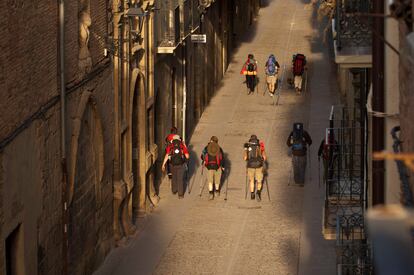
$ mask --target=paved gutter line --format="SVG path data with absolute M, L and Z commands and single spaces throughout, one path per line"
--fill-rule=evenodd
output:
M 281 98 L 281 94 L 284 80 L 286 72 L 286 57 L 288 54 L 293 28 L 295 24 L 295 20 L 297 11 L 298 4 L 296 4 L 294 10 L 291 21 L 286 45 L 285 52 L 283 59 L 283 67 L 284 65 L 283 73 L 281 79 L 280 96 Z M 275 126 L 276 119 L 274 119 L 271 125 L 270 130 L 267 137 L 266 138 L 266 143 L 267 145 L 273 132 L 274 124 Z M 278 110 L 277 106 L 275 105 L 274 107 L 273 118 L 275 118 Z
M 235 244 L 232 251 L 228 267 L 227 266 L 226 274 L 231 274 L 232 269 L 235 263 L 235 260 L 240 243 L 243 236 L 243 233 L 245 229 L 248 218 L 250 211 L 251 210 L 247 210 L 245 216 L 243 220 L 243 223 L 241 227 L 238 228 L 240 228 L 239 232 L 239 236 L 236 243 Z

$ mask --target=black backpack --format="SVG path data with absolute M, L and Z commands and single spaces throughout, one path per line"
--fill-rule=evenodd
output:
M 292 139 L 292 150 L 295 151 L 301 151 L 306 150 L 304 143 L 303 124 L 304 123 L 295 123 L 293 124 Z
M 259 168 L 263 166 L 263 158 L 261 153 L 260 144 L 258 139 L 252 139 L 248 141 L 247 152 L 247 167 L 250 168 Z
M 248 63 L 247 67 L 247 71 L 252 72 L 256 71 L 255 70 L 254 67 L 255 67 L 253 63 Z
M 170 155 L 170 163 L 175 166 L 178 165 L 182 165 L 185 161 L 185 157 L 183 151 L 183 147 L 182 142 L 178 139 L 174 139 L 176 140 L 173 140 L 171 145 L 170 152 L 169 157 Z

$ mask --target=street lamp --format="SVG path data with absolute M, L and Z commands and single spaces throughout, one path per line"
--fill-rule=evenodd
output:
M 130 33 L 134 35 L 134 39 L 133 40 L 135 41 L 141 38 L 141 34 L 145 18 L 148 14 L 148 12 L 147 11 L 143 11 L 142 8 L 138 7 L 132 7 L 127 10 L 125 14 L 128 18 L 130 23 L 131 28 L 130 29 Z

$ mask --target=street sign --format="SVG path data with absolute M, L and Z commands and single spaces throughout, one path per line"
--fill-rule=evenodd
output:
M 206 34 L 192 34 L 191 37 L 191 41 L 194 43 L 206 43 Z

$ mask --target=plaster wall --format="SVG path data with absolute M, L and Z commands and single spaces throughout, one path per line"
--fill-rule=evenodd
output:
M 385 95 L 385 112 L 389 114 L 397 114 L 399 111 L 399 81 L 398 77 L 399 65 L 398 55 L 392 50 L 389 47 L 385 46 L 385 51 L 384 55 L 385 61 L 385 87 L 384 91 Z M 400 202 L 400 183 L 399 176 L 395 162 L 389 160 L 385 162 L 385 203 L 396 203 Z M 390 42 L 395 48 L 399 49 L 398 22 L 395 20 L 385 20 L 385 34 L 386 40 Z M 393 151 L 392 147 L 393 141 L 390 133 L 393 127 L 399 125 L 399 118 L 392 117 L 385 119 L 385 150 L 391 152 Z M 386 9 L 389 7 L 386 4 Z

